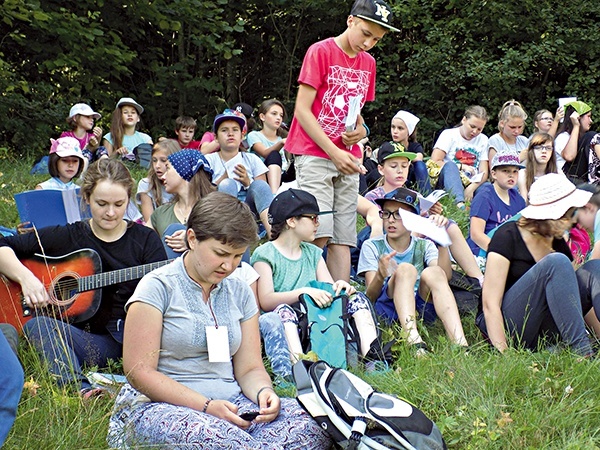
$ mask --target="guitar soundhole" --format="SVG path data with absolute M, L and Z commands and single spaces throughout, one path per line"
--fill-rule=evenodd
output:
M 52 303 L 59 306 L 63 306 L 71 304 L 77 296 L 78 289 L 78 281 L 79 275 L 74 272 L 64 272 L 54 280 L 50 294 Z

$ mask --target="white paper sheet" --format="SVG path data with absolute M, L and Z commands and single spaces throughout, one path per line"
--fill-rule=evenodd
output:
M 353 96 L 349 98 L 348 114 L 345 121 L 346 131 L 353 131 L 356 127 L 357 119 L 360 112 L 360 106 L 363 96 L 359 95 L 357 96 Z
M 430 194 L 426 197 L 424 197 L 420 194 L 418 194 L 420 209 L 421 213 L 427 211 L 436 203 L 442 198 L 447 195 L 447 192 L 441 189 L 435 190 Z
M 432 221 L 428 219 L 400 208 L 399 210 L 404 227 L 410 231 L 413 231 L 423 235 L 431 239 L 440 245 L 446 247 L 452 244 L 452 242 L 445 228 L 436 226 Z

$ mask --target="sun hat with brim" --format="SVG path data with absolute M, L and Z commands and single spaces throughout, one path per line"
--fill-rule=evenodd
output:
M 387 3 L 382 0 L 356 0 L 352 8 L 350 15 L 362 18 L 371 22 L 373 22 L 383 27 L 392 31 L 399 32 L 400 30 L 392 26 L 391 23 L 393 18 L 392 9 Z
M 529 205 L 521 211 L 522 217 L 530 219 L 543 220 L 556 220 L 561 218 L 570 208 L 574 207 L 578 208 L 586 205 L 593 193 L 578 189 L 563 174 L 551 173 L 538 178 L 531 186 L 529 193 Z
M 131 106 L 135 108 L 137 110 L 138 114 L 142 114 L 144 110 L 144 108 L 132 98 L 126 97 L 120 99 L 117 103 L 116 108 L 119 108 L 123 106 Z
M 404 187 L 400 187 L 390 192 L 383 197 L 375 200 L 375 201 L 382 209 L 386 201 L 394 201 L 405 204 L 411 207 L 415 214 L 420 214 L 419 198 L 417 192 L 410 189 Z
M 77 115 L 90 116 L 97 120 L 101 118 L 101 114 L 94 111 L 89 105 L 82 103 L 78 103 L 73 106 L 70 110 L 69 115 L 69 120 Z
M 581 116 L 582 116 L 586 114 L 592 110 L 591 106 L 582 101 L 574 101 L 569 103 L 568 103 L 564 106 L 568 107 L 570 106 Z
M 498 153 L 492 158 L 491 169 L 493 170 L 499 167 L 506 166 L 512 166 L 517 167 L 521 169 L 525 166 L 521 164 L 517 155 L 510 153 Z
M 406 158 L 410 161 L 414 160 L 417 156 L 417 154 L 412 152 L 407 152 L 405 148 L 401 143 L 397 142 L 389 141 L 391 142 L 386 142 L 380 146 L 379 150 L 377 155 L 378 163 L 381 164 L 386 160 L 394 158 L 402 157 Z
M 272 201 L 268 211 L 269 224 L 276 224 L 285 222 L 289 218 L 312 214 L 319 215 L 336 213 L 333 211 L 320 211 L 316 198 L 311 194 L 303 190 L 291 188 L 278 194 Z

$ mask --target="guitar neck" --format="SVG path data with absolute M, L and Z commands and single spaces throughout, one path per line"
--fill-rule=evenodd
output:
M 173 261 L 175 259 L 170 259 L 170 260 L 155 262 L 129 268 L 121 269 L 83 277 L 78 279 L 78 292 L 84 292 L 99 289 L 103 287 L 126 282 L 139 279 L 148 273 Z

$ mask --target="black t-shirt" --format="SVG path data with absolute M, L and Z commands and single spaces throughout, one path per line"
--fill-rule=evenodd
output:
M 572 182 L 577 185 L 579 184 L 588 182 L 588 173 L 589 159 L 590 145 L 591 139 L 598 133 L 595 131 L 588 131 L 578 139 L 578 150 L 575 159 L 572 161 L 566 161 L 563 167 L 563 171 Z
M 517 221 L 505 223 L 497 230 L 488 246 L 488 254 L 494 252 L 508 259 L 510 264 L 504 292 L 508 291 L 536 262 L 527 248 L 525 243 L 518 228 Z M 559 239 L 555 238 L 552 246 L 555 251 L 563 253 L 568 256 L 571 261 L 573 259 L 567 242 L 563 239 Z M 486 276 L 493 275 L 486 273 Z
M 102 272 L 106 272 L 166 260 L 167 258 L 163 245 L 157 233 L 150 228 L 130 222 L 124 235 L 115 242 L 106 242 L 99 239 L 92 233 L 88 220 L 62 226 L 49 227 L 38 230 L 43 252 L 34 233 L 29 233 L 22 235 L 0 238 L 0 247 L 7 246 L 11 247 L 19 259 L 30 258 L 36 253 L 54 257 L 62 256 L 75 251 L 87 248 L 94 250 L 99 254 L 102 265 Z M 100 306 L 97 312 L 88 320 L 74 324 L 79 328 L 85 328 L 94 333 L 103 334 L 108 331 L 120 342 L 122 341 L 123 321 L 125 317 L 124 305 L 135 289 L 139 280 L 110 285 L 103 288 Z
M 521 235 L 516 221 L 509 221 L 500 226 L 493 236 L 488 246 L 488 255 L 493 252 L 498 254 L 508 259 L 510 264 L 505 285 L 504 294 L 530 269 L 537 263 L 529 251 Z M 564 239 L 555 238 L 552 245 L 553 249 L 564 254 L 572 261 L 573 258 L 567 243 Z M 482 299 L 480 298 L 477 315 L 479 316 L 482 312 Z M 486 271 L 485 277 L 493 277 L 495 274 Z

